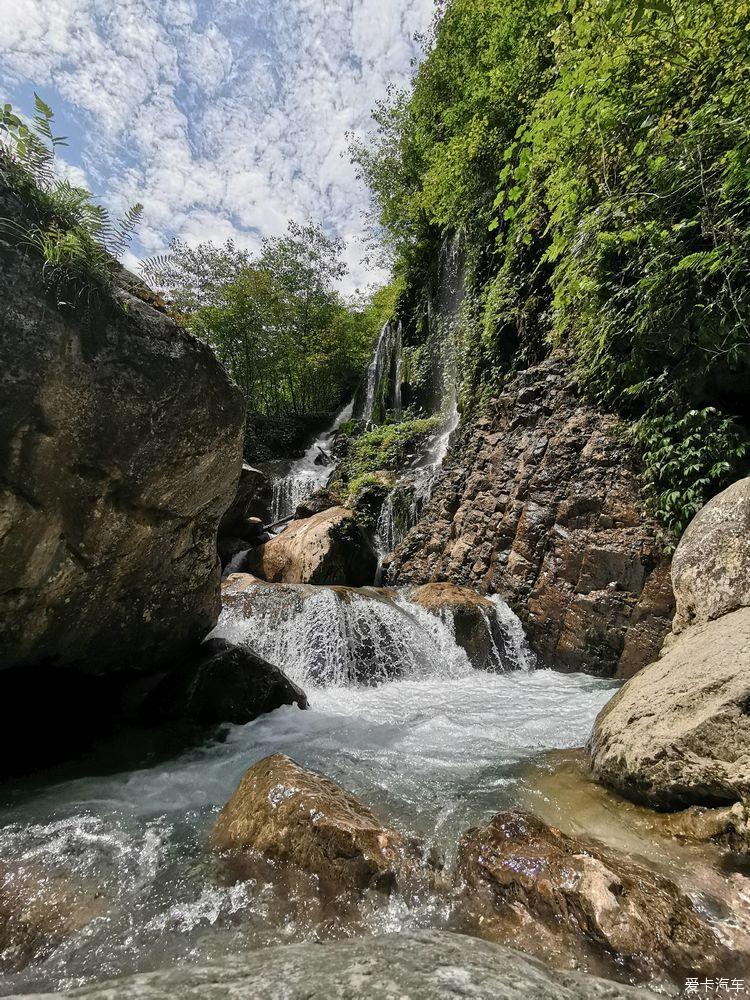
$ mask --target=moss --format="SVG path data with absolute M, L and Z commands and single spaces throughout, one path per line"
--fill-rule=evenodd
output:
M 383 470 L 397 471 L 405 467 L 413 457 L 439 429 L 443 418 L 439 414 L 431 417 L 412 419 L 378 426 L 349 441 L 347 452 L 341 464 L 338 477 L 343 487 L 342 492 L 351 499 L 357 490 L 362 487 L 368 476 L 372 482 L 373 474 Z

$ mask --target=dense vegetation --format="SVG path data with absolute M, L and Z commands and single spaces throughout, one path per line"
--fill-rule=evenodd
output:
M 95 203 L 89 191 L 56 174 L 55 155 L 57 149 L 66 145 L 66 138 L 53 133 L 54 115 L 51 108 L 35 94 L 35 114 L 29 124 L 16 114 L 10 104 L 5 104 L 0 111 L 0 182 L 20 203 L 24 218 L 0 218 L 0 230 L 28 247 L 41 261 L 43 278 L 51 286 L 79 295 L 89 295 L 99 286 L 107 286 L 120 269 L 116 259 L 123 253 L 140 218 L 142 205 L 134 205 L 121 221 L 112 220 L 104 207 Z
M 601 0 L 452 0 L 445 7 L 411 93 L 396 93 L 376 110 L 377 132 L 353 153 L 372 189 L 397 271 L 415 297 L 445 235 L 459 233 L 468 257 L 471 290 L 459 351 L 464 406 L 474 404 L 513 368 L 559 345 L 567 349 L 586 393 L 622 414 L 628 434 L 643 456 L 645 492 L 653 508 L 676 537 L 701 503 L 744 470 L 750 399 L 747 389 L 750 343 L 750 5 L 736 0 L 651 0 L 627 5 Z
M 175 240 L 169 254 L 146 262 L 144 275 L 165 294 L 176 314 L 198 336 L 210 343 L 244 393 L 248 404 L 248 451 L 253 458 L 263 457 L 263 447 L 282 452 L 299 444 L 310 430 L 309 418 L 330 416 L 352 394 L 366 366 L 380 325 L 395 307 L 392 291 L 386 288 L 368 297 L 345 302 L 335 285 L 345 272 L 341 245 L 313 225 L 301 227 L 291 222 L 285 236 L 266 240 L 256 258 L 229 242 L 220 248 L 208 243 L 193 248 Z

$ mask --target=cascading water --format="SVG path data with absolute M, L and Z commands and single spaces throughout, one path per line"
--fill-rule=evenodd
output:
M 400 321 L 398 324 L 386 323 L 382 328 L 369 365 L 363 387 L 363 393 L 359 393 L 354 406 L 354 415 L 366 424 L 384 419 L 386 412 L 400 418 L 402 410 L 401 381 L 402 373 L 402 327 Z
M 227 599 L 217 631 L 272 656 L 307 688 L 312 709 L 282 708 L 245 726 L 227 727 L 224 737 L 165 760 L 146 755 L 140 765 L 97 776 L 105 756 L 100 750 L 94 771 L 77 778 L 61 774 L 30 789 L 28 782 L 9 794 L 0 815 L 0 859 L 31 874 L 42 864 L 45 875 L 95 896 L 98 916 L 52 951 L 44 963 L 6 976 L 0 983 L 0 996 L 67 987 L 170 964 L 214 961 L 234 950 L 319 937 L 320 928 L 311 915 L 306 884 L 277 883 L 274 872 L 229 884 L 205 840 L 218 812 L 250 764 L 271 753 L 285 752 L 303 765 L 324 773 L 360 797 L 389 822 L 451 856 L 462 830 L 514 804 L 521 794 L 526 764 L 545 748 L 580 746 L 588 736 L 594 716 L 611 694 L 613 682 L 531 669 L 519 621 L 498 599 L 486 611 L 493 672 L 475 669 L 456 640 L 455 624 L 448 613 L 432 614 L 413 601 L 408 592 L 258 585 Z M 433 898 L 383 897 L 364 898 L 354 933 L 446 925 L 447 902 Z M 326 934 L 350 936 L 350 924 L 326 924 Z
M 351 417 L 354 403 L 350 402 L 339 412 L 334 421 L 309 447 L 302 458 L 294 462 L 285 474 L 275 478 L 272 485 L 272 503 L 271 507 L 272 521 L 276 522 L 294 513 L 297 506 L 326 484 L 331 471 L 330 445 L 341 424 Z

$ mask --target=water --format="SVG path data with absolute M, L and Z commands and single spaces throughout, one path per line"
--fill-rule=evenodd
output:
M 44 963 L 3 978 L 0 995 L 70 987 L 84 982 L 180 962 L 209 961 L 241 948 L 314 938 L 322 934 L 306 883 L 281 884 L 275 871 L 233 884 L 205 842 L 218 811 L 252 762 L 280 751 L 350 788 L 390 823 L 432 845 L 451 860 L 460 832 L 519 801 L 527 763 L 547 748 L 580 746 L 588 737 L 594 717 L 612 693 L 613 683 L 585 676 L 519 669 L 499 674 L 474 670 L 452 640 L 449 623 L 412 607 L 405 595 L 379 596 L 326 589 L 327 597 L 309 596 L 281 627 L 272 623 L 271 600 L 243 625 L 236 611 L 224 614 L 219 630 L 245 629 L 245 638 L 259 645 L 286 641 L 291 674 L 306 678 L 311 710 L 284 708 L 245 726 L 228 728 L 223 742 L 211 742 L 167 760 L 103 776 L 84 776 L 36 786 L 18 786 L 0 815 L 0 856 L 6 864 L 42 865 L 46 877 L 61 876 L 100 892 L 101 915 L 58 947 Z M 449 904 L 438 899 L 404 900 L 365 899 L 357 926 L 326 924 L 325 933 L 332 936 L 446 924 Z M 368 636 L 381 642 L 384 628 L 404 659 L 399 677 L 377 685 L 356 683 L 346 663 L 353 631 Z M 323 646 L 338 665 L 321 675 L 305 653 L 314 637 L 292 626 L 295 615 L 330 624 Z M 520 656 L 524 643 L 519 625 L 508 641 Z M 497 613 L 507 618 L 513 614 L 498 604 Z
M 402 361 L 402 327 L 400 322 L 396 324 L 386 323 L 382 328 L 371 359 L 366 375 L 364 396 L 356 407 L 356 416 L 367 424 L 382 421 L 388 411 L 400 418 L 402 410 L 401 383 Z
M 332 470 L 332 459 L 330 453 L 332 441 L 341 424 L 351 417 L 354 403 L 350 402 L 342 409 L 333 422 L 309 447 L 303 457 L 293 462 L 288 471 L 274 480 L 272 487 L 272 521 L 276 522 L 294 513 L 297 506 L 325 485 Z

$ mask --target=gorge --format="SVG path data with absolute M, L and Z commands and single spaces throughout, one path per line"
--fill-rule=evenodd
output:
M 750 428 L 745 394 L 750 266 L 746 136 L 736 128 L 747 103 L 747 13 L 690 0 L 667 6 L 508 4 L 454 0 L 440 6 L 407 91 L 390 90 L 348 155 L 371 191 L 390 281 L 373 292 L 342 293 L 349 248 L 331 223 L 295 222 L 253 246 L 178 239 L 134 274 L 119 263 L 141 213 L 137 205 L 116 222 L 60 167 L 52 111 L 37 95 L 32 120 L 5 104 L 0 123 L 0 509 L 0 697 L 5 705 L 0 807 L 0 997 L 166 1000 L 173 997 L 575 1000 L 750 995 Z

